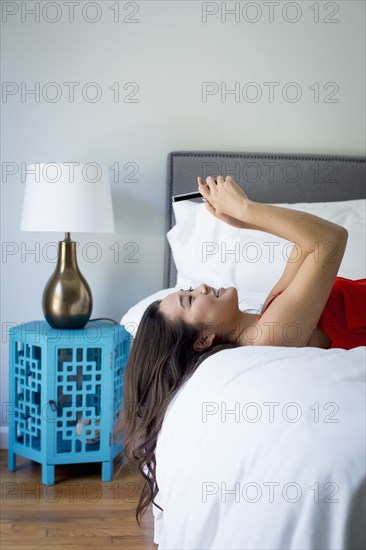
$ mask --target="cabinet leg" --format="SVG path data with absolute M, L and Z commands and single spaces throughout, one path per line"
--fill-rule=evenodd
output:
M 55 475 L 55 466 L 53 465 L 46 464 L 42 464 L 42 483 L 46 485 L 54 485 Z
M 102 462 L 102 480 L 103 482 L 107 482 L 112 481 L 113 477 L 113 460 L 109 460 L 111 461 Z
M 16 471 L 16 453 L 12 452 L 9 448 L 8 453 L 8 467 L 9 471 Z

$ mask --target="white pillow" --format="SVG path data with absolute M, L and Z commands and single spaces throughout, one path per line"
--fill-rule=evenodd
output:
M 195 287 L 204 282 L 215 287 L 236 286 L 241 293 L 256 293 L 260 296 L 266 296 L 282 274 L 293 245 L 291 242 L 261 231 L 237 229 L 222 222 L 209 213 L 204 204 L 190 201 L 173 202 L 176 224 L 167 234 L 177 271 L 177 287 L 184 288 Z M 319 203 L 276 204 L 276 205 L 311 213 L 345 227 L 349 233 L 347 248 L 337 276 L 356 279 L 365 277 L 365 256 L 366 244 L 365 211 L 366 199 Z

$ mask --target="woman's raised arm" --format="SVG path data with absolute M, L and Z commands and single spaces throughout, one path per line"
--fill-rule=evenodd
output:
M 259 229 L 296 243 L 300 247 L 303 260 L 288 278 L 286 290 L 274 300 L 258 322 L 259 334 L 253 345 L 293 346 L 298 347 L 306 346 L 322 313 L 331 291 L 345 251 L 348 235 L 347 230 L 341 226 L 328 221 L 314 215 L 295 210 L 267 204 L 256 203 L 250 200 L 231 177 L 214 179 L 208 177 L 205 185 L 199 185 L 201 194 L 213 207 L 217 216 L 226 215 Z
M 217 181 L 212 177 L 208 177 L 205 184 L 199 184 L 199 189 L 204 199 L 208 200 L 208 206 L 211 212 L 218 217 L 228 216 L 249 228 L 264 231 L 293 242 L 300 246 L 304 252 L 310 252 L 317 242 L 334 241 L 334 236 L 347 232 L 343 227 L 311 214 L 283 207 L 251 201 L 230 176 L 225 178 L 218 176 Z

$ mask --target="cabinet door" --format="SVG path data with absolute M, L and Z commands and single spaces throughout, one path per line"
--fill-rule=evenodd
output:
M 54 389 L 55 417 L 52 444 L 55 463 L 92 462 L 108 459 L 109 439 L 108 414 L 104 414 L 104 409 L 108 407 L 108 400 L 112 397 L 108 390 L 111 386 L 110 359 L 110 354 L 108 346 L 98 343 L 94 345 L 73 344 L 72 346 L 59 346 L 55 347 L 54 370 L 54 381 L 52 385 Z

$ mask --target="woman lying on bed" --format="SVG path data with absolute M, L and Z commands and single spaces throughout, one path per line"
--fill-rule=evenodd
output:
M 196 288 L 171 293 L 162 300 L 152 303 L 146 310 L 140 322 L 126 367 L 124 381 L 124 408 L 117 434 L 124 432 L 122 457 L 135 464 L 145 479 L 145 483 L 136 512 L 137 520 L 156 495 L 154 450 L 167 406 L 178 390 L 207 356 L 228 347 L 243 346 L 277 346 L 335 348 L 350 349 L 359 346 L 366 346 L 366 279 L 354 281 L 336 276 L 346 248 L 348 233 L 345 228 L 311 214 L 291 209 L 251 201 L 231 177 L 207 177 L 206 183 L 198 177 L 199 190 L 210 213 L 225 222 L 238 228 L 260 230 L 293 242 L 294 246 L 282 276 L 269 293 L 260 315 L 243 312 L 239 309 L 237 289 L 233 287 L 216 289 L 203 284 Z

